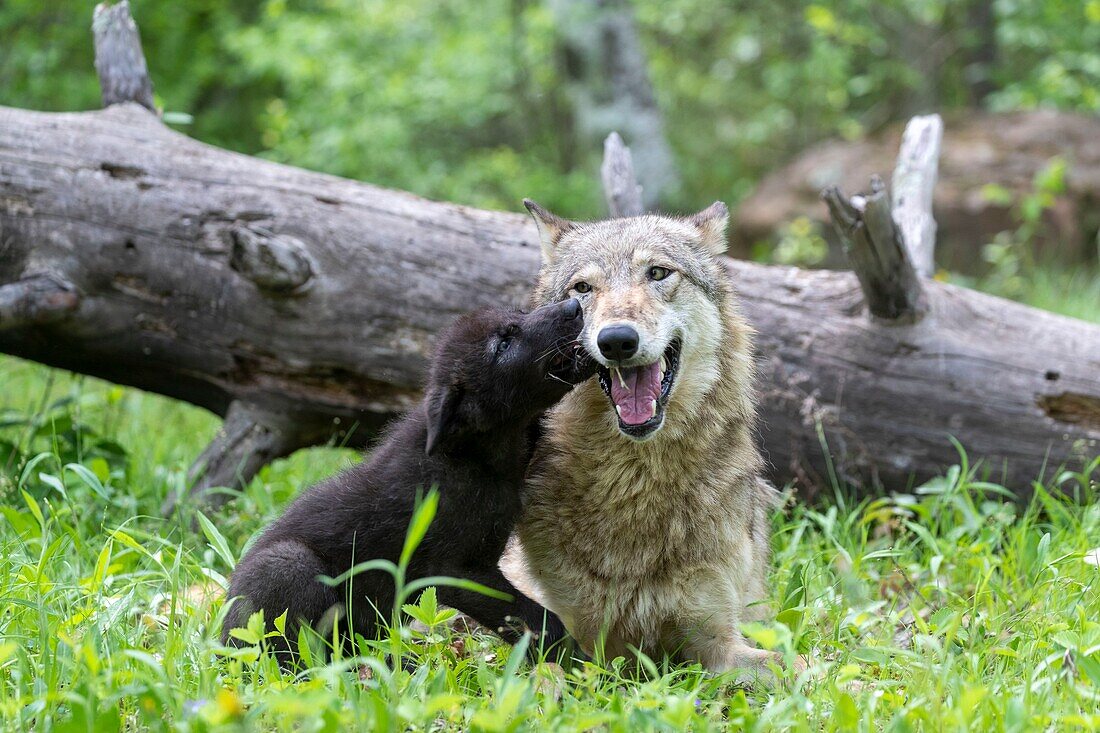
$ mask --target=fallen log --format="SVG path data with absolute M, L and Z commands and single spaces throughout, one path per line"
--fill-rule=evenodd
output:
M 182 399 L 228 417 L 222 432 L 195 465 L 195 491 L 247 481 L 267 461 L 346 432 L 350 445 L 362 445 L 395 413 L 415 403 L 435 332 L 459 313 L 481 305 L 524 303 L 539 264 L 536 230 L 527 217 L 442 203 L 219 150 L 174 132 L 138 104 L 124 103 L 94 113 L 42 113 L 0 107 L 0 351 Z M 902 489 L 958 461 L 951 435 L 991 469 L 992 477 L 1025 494 L 1032 480 L 1100 452 L 1100 327 L 934 281 L 920 280 L 924 311 L 918 319 L 869 319 L 858 279 L 851 273 L 800 270 L 727 260 L 728 269 L 760 338 L 763 443 L 778 482 L 793 481 L 808 494 L 829 482 L 830 472 L 857 485 Z M 622 200 L 637 200 L 635 189 L 618 186 Z

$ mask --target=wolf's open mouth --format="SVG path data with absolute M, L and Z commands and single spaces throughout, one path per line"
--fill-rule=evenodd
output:
M 666 349 L 662 357 L 652 364 L 623 368 L 598 366 L 597 372 L 600 385 L 609 398 L 618 416 L 620 431 L 633 438 L 644 438 L 659 429 L 663 423 L 665 407 L 678 371 L 680 356 L 680 340 L 674 339 Z

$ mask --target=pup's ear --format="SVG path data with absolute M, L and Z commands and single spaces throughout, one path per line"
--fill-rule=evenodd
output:
M 530 199 L 524 199 L 523 203 L 531 214 L 537 226 L 539 233 L 542 253 L 544 262 L 548 263 L 553 261 L 555 250 L 562 235 L 574 228 L 575 224 L 552 213 Z
M 464 391 L 461 385 L 452 385 L 447 387 L 435 390 L 429 397 L 427 403 L 427 436 L 425 448 L 426 455 L 431 456 L 439 446 L 444 437 L 453 432 L 458 427 L 459 417 L 459 409 L 463 396 Z
M 727 239 L 726 234 L 729 218 L 728 207 L 722 201 L 716 201 L 712 205 L 688 218 L 687 221 L 699 231 L 703 247 L 709 252 L 716 255 L 725 254 L 727 247 Z

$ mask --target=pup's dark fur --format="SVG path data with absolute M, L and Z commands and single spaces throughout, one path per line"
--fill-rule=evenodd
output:
M 565 636 L 561 620 L 519 592 L 499 571 L 498 562 L 521 509 L 521 490 L 540 416 L 594 369 L 573 347 L 583 323 L 576 299 L 524 313 L 485 309 L 459 319 L 440 339 L 422 405 L 398 422 L 370 459 L 306 491 L 261 536 L 234 570 L 228 596 L 235 599 L 223 626 L 223 642 L 234 643 L 228 631 L 246 624 L 251 614 L 262 608 L 269 629 L 274 619 L 287 610 L 287 640 L 275 636 L 268 640 L 284 664 L 296 658 L 298 625 L 305 623 L 328 635 L 336 618 L 342 628 L 372 639 L 379 611 L 388 615 L 394 600 L 393 577 L 381 571 L 358 573 L 343 586 L 330 587 L 318 581 L 318 576 L 337 577 L 357 563 L 380 557 L 397 563 L 418 493 L 438 486 L 439 504 L 435 518 L 411 562 L 407 580 L 438 575 L 466 578 L 512 595 L 510 603 L 454 588 L 439 587 L 440 601 L 458 609 L 515 642 L 517 620 L 540 634 L 545 647 Z

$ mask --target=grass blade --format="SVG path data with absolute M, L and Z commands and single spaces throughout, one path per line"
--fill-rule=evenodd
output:
M 203 513 L 198 513 L 198 519 L 203 532 L 212 548 L 231 570 L 235 568 L 236 560 L 225 538 L 210 520 Z

